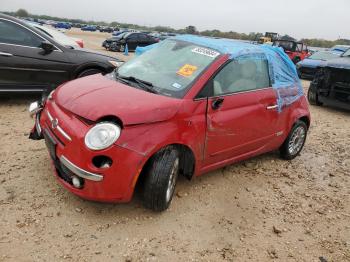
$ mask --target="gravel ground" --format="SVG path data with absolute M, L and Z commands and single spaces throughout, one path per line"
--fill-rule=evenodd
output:
M 136 198 L 129 204 L 102 204 L 82 200 L 63 189 L 55 179 L 43 141 L 32 141 L 27 138 L 34 121 L 27 114 L 28 104 L 37 97 L 1 97 L 0 102 L 0 190 L 0 261 L 212 261 L 350 261 L 350 134 L 350 113 L 332 108 L 311 106 L 312 122 L 306 145 L 300 156 L 291 162 L 280 160 L 277 153 L 271 153 L 215 171 L 190 181 L 180 179 L 172 205 L 165 213 L 154 213 L 142 207 L 140 200 Z M 99 46 L 106 34 L 72 31 L 73 36 L 84 38 L 88 47 L 102 50 Z M 304 81 L 304 88 L 310 83 Z

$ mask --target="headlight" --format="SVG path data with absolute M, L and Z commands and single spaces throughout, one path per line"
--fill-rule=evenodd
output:
M 114 60 L 108 62 L 113 65 L 115 67 L 119 67 L 125 62 L 121 61 L 112 61 Z
M 53 92 L 54 94 L 55 90 L 56 89 L 52 90 L 49 94 L 47 98 L 48 100 L 52 100 Z
M 89 149 L 94 150 L 100 150 L 105 149 L 112 145 L 119 137 L 121 132 L 121 128 L 117 125 L 113 123 L 107 122 L 102 122 L 98 124 L 97 124 L 88 131 L 85 137 L 85 144 Z

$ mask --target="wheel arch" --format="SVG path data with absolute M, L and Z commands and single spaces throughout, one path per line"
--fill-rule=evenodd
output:
M 87 70 L 94 69 L 100 70 L 105 73 L 108 73 L 108 66 L 100 63 L 87 63 L 89 64 L 84 64 L 80 66 L 76 69 L 74 74 L 73 77 L 74 79 L 78 78 L 78 77 L 82 72 Z
M 170 144 L 164 145 L 159 148 L 155 149 L 153 152 L 148 155 L 147 160 L 145 160 L 143 166 L 140 168 L 141 170 L 137 177 L 136 176 L 134 180 L 134 184 L 136 187 L 140 186 L 143 182 L 146 176 L 147 171 L 151 164 L 156 154 L 170 147 L 174 147 L 179 152 L 180 156 L 180 174 L 184 176 L 189 180 L 191 180 L 195 173 L 196 161 L 195 155 L 193 150 L 187 145 L 179 143 L 174 143 Z

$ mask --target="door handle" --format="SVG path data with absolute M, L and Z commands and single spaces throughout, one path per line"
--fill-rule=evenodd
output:
M 216 110 L 221 107 L 222 103 L 224 102 L 224 98 L 219 98 L 214 100 L 213 100 L 211 105 L 213 110 Z
M 0 52 L 0 56 L 10 57 L 14 55 L 10 53 L 8 53 Z
M 272 106 L 267 106 L 266 109 L 269 110 L 277 109 L 278 107 L 278 105 L 270 105 Z

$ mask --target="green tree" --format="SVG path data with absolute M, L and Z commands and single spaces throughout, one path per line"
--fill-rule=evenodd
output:
M 28 17 L 29 15 L 29 13 L 24 9 L 18 9 L 15 14 L 16 16 L 21 17 Z
M 189 25 L 191 26 L 187 26 L 185 29 L 185 32 L 188 34 L 196 34 L 197 32 L 197 30 L 195 26 Z

